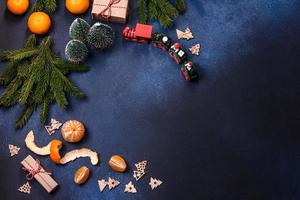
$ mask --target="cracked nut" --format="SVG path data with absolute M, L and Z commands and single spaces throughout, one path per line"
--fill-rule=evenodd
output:
M 114 171 L 119 172 L 123 172 L 127 169 L 127 165 L 125 160 L 120 156 L 119 155 L 115 155 L 111 157 L 108 163 L 109 165 Z

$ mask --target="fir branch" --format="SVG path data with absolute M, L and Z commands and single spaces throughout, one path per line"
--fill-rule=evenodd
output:
M 172 26 L 174 21 L 174 18 L 178 16 L 180 10 L 180 12 L 184 12 L 186 9 L 185 0 L 176 0 L 175 3 L 176 7 L 168 0 L 148 0 L 149 2 L 147 7 L 147 0 L 138 0 L 138 6 L 137 4 L 139 18 L 142 23 L 147 21 L 147 18 L 149 18 L 156 21 L 159 21 L 160 25 L 164 28 L 168 28 Z M 146 8 L 144 7 L 146 4 Z
M 40 120 L 43 124 L 46 121 L 50 104 L 55 101 L 59 106 L 64 107 L 68 106 L 67 93 L 76 97 L 83 97 L 83 94 L 64 74 L 74 71 L 82 72 L 88 69 L 86 66 L 78 64 L 72 64 L 67 62 L 61 58 L 51 50 L 51 37 L 45 37 L 37 47 L 34 34 L 28 38 L 28 39 L 21 49 L 7 51 L 0 53 L 10 60 L 7 67 L 0 77 L 0 81 L 4 84 L 5 89 L 0 98 L 0 107 L 9 107 L 17 104 L 18 103 L 24 105 L 24 109 L 20 116 L 15 123 L 18 128 L 23 127 L 34 111 L 36 107 L 40 107 Z M 36 52 L 34 53 L 29 53 L 29 50 Z
M 34 4 L 32 10 L 34 11 L 32 12 L 42 11 L 44 8 L 44 0 L 36 0 Z
M 162 16 L 165 15 L 171 18 L 172 17 L 177 17 L 179 13 L 178 12 L 176 8 L 169 2 L 166 0 L 160 0 L 160 4 L 158 1 L 157 4 L 157 5 L 160 9 L 162 13 Z M 155 0 L 157 1 L 159 0 Z
M 55 12 L 57 5 L 57 4 L 56 0 L 44 0 L 44 9 L 49 12 L 51 13 Z
M 61 57 L 56 54 L 52 54 L 53 60 L 54 65 L 64 74 L 67 74 L 71 72 L 85 72 L 89 71 L 89 68 L 86 66 L 82 64 L 77 64 L 71 63 L 62 59 Z
M 138 0 L 137 5 L 138 9 L 138 13 L 139 19 L 141 23 L 146 24 L 147 22 L 148 15 L 147 6 L 147 0 Z
M 28 79 L 26 79 L 21 89 L 21 94 L 19 99 L 19 103 L 24 104 L 28 103 L 27 102 L 27 100 L 29 96 L 34 85 L 34 78 L 32 74 L 31 75 Z
M 12 62 L 8 64 L 7 67 L 3 73 L 1 74 L 0 79 L 0 85 L 6 85 L 14 78 L 17 73 L 17 67 L 16 63 Z
M 33 56 L 37 54 L 38 52 L 36 48 L 28 47 L 24 48 L 23 48 L 16 50 L 10 50 L 4 51 L 0 53 L 0 60 L 5 61 L 3 60 L 7 60 L 12 61 L 25 59 Z
M 35 34 L 31 34 L 27 39 L 24 45 L 23 44 L 23 48 L 32 48 L 36 46 L 36 41 L 37 43 Z
M 42 104 L 41 103 L 40 114 L 40 121 L 43 125 L 45 123 L 48 115 L 49 109 L 49 107 L 53 100 L 53 97 L 49 95 L 47 95 L 44 100 Z M 47 92 L 48 93 L 50 93 L 49 89 Z
M 46 95 L 50 95 L 46 93 L 46 92 L 48 88 L 50 80 L 50 77 L 49 70 L 45 70 L 41 73 L 40 74 L 39 78 L 36 82 L 36 86 L 34 92 L 32 94 L 33 101 L 39 104 L 40 103 L 42 103 L 45 96 Z
M 1 95 L 0 100 L 0 106 L 7 107 L 9 107 L 15 105 L 18 101 L 19 100 L 15 97 L 18 95 L 18 90 L 20 87 L 22 83 L 22 80 L 17 77 L 8 85 L 8 86 L 5 90 L 3 94 Z
M 186 10 L 186 5 L 184 0 L 176 0 L 175 5 L 176 3 L 176 8 L 181 12 L 185 12 Z
M 62 64 L 56 64 L 57 68 L 58 68 L 63 72 L 65 73 L 63 74 L 67 74 L 71 72 L 86 72 L 90 69 L 86 66 L 81 64 L 76 64 L 65 62 Z
M 65 95 L 64 88 L 62 87 L 63 83 L 63 82 L 60 78 L 60 74 L 56 71 L 58 70 L 53 70 L 51 76 L 50 84 L 51 90 L 52 94 L 53 93 L 55 100 L 58 104 L 60 107 L 65 108 L 68 104 L 68 103 L 67 99 Z
M 172 26 L 173 25 L 173 21 L 168 15 L 164 14 L 162 14 L 159 19 L 159 22 L 163 28 L 168 28 Z
M 31 48 L 27 49 L 28 48 L 24 49 L 22 50 L 24 51 L 21 51 L 12 55 L 9 55 L 7 58 L 12 61 L 14 61 L 26 59 L 34 56 L 38 54 L 40 52 L 38 51 L 40 50 Z
M 23 79 L 24 80 L 30 75 L 28 75 L 29 73 L 30 65 L 28 61 L 24 61 L 26 62 L 20 62 L 17 66 L 17 76 Z
M 155 2 L 157 9 L 160 14 L 159 13 L 158 20 L 159 22 L 163 28 L 168 28 L 172 26 L 173 24 L 173 20 L 172 18 L 177 16 L 178 14 L 178 12 L 175 7 L 166 0 L 152 0 Z
M 66 92 L 78 98 L 82 98 L 86 96 L 68 79 L 56 68 L 55 67 L 53 71 L 55 75 L 57 75 L 62 82 L 62 86 L 63 86 Z
M 149 4 L 149 15 L 150 19 L 154 20 L 158 20 L 159 18 L 159 14 L 158 9 L 155 2 L 153 1 L 152 0 Z
M 35 107 L 34 105 L 26 105 L 23 110 L 22 112 L 16 121 L 16 126 L 17 128 L 21 128 L 26 124 L 28 120 L 31 116 L 34 111 Z
M 57 8 L 57 4 L 56 0 L 36 0 L 33 7 L 33 12 L 42 11 L 46 11 L 51 12 L 49 13 L 55 12 L 56 8 Z

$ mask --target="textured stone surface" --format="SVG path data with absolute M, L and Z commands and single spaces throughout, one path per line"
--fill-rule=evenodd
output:
M 187 0 L 189 11 L 183 16 L 176 19 L 177 26 L 164 32 L 176 40 L 176 28 L 183 30 L 189 26 L 193 32 L 196 39 L 181 42 L 186 49 L 196 42 L 202 44 L 202 51 L 199 57 L 191 56 L 192 60 L 198 65 L 202 78 L 198 83 L 190 83 L 185 81 L 178 66 L 162 51 L 149 45 L 131 43 L 122 40 L 121 31 L 125 26 L 118 24 L 110 24 L 116 32 L 116 41 L 111 49 L 104 52 L 92 51 L 87 63 L 92 69 L 86 74 L 74 74 L 70 77 L 88 96 L 87 100 L 79 101 L 71 99 L 71 107 L 65 110 L 52 106 L 50 116 L 62 122 L 71 119 L 77 119 L 83 122 L 87 129 L 87 135 L 80 144 L 64 144 L 64 152 L 75 148 L 88 147 L 98 151 L 103 162 L 98 166 L 91 166 L 89 159 L 80 159 L 64 166 L 58 166 L 51 162 L 49 157 L 38 157 L 44 167 L 53 171 L 53 176 L 61 186 L 53 195 L 49 195 L 34 180 L 31 184 L 33 190 L 28 198 L 37 199 L 100 199 L 119 200 L 139 199 L 143 200 L 240 199 L 246 200 L 261 199 L 300 199 L 300 161 L 299 157 L 300 147 L 299 123 L 300 107 L 300 59 L 300 0 L 234 0 L 214 1 Z M 50 139 L 61 138 L 60 134 L 48 135 L 38 119 L 38 111 L 33 116 L 25 128 L 16 131 L 13 124 L 20 109 L 13 108 L 8 110 L 0 109 L 0 192 L 3 199 L 23 199 L 24 195 L 15 191 L 25 180 L 25 174 L 20 168 L 20 162 L 30 152 L 24 145 L 24 139 L 29 130 L 34 130 L 37 142 L 41 145 L 47 144 Z M 18 48 L 29 34 L 26 25 L 28 13 L 24 17 L 13 16 L 5 10 L 5 1 L 0 1 L 0 50 Z M 76 17 L 67 12 L 61 1 L 58 12 L 54 14 L 51 34 L 54 38 L 54 49 L 63 54 L 68 39 L 68 27 Z M 134 196 L 123 192 L 123 185 L 133 180 L 132 171 L 136 162 L 144 159 L 149 161 L 146 176 L 135 184 L 138 191 Z M 123 154 L 129 165 L 129 170 L 124 174 L 116 174 L 105 164 L 113 154 Z M 80 188 L 73 183 L 74 172 L 82 165 L 88 166 L 92 174 L 89 181 Z M 112 191 L 99 192 L 97 180 L 113 176 L 121 182 L 121 186 Z M 165 182 L 160 188 L 152 192 L 148 184 L 151 176 L 159 178 Z M 20 146 L 22 150 L 13 159 L 9 158 L 9 152 L 7 146 L 10 143 Z M 136 14 L 131 12 L 128 26 L 135 26 Z M 82 17 L 91 23 L 90 13 Z M 155 22 L 154 31 L 161 31 Z M 135 1 L 131 1 L 131 8 L 135 8 Z M 0 72 L 4 67 L 3 62 L 0 66 Z

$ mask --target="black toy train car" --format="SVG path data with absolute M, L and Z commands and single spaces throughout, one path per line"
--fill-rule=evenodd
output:
M 181 70 L 186 80 L 191 81 L 189 80 L 194 80 L 198 78 L 198 73 L 195 66 L 191 61 L 186 61 L 188 62 L 184 62 L 181 66 Z
M 161 33 L 155 33 L 151 35 L 153 36 L 152 37 L 151 41 L 154 47 L 160 48 L 161 49 L 165 51 L 168 51 L 171 46 L 171 39 L 167 36 Z
M 177 64 L 180 64 L 187 60 L 187 56 L 186 52 L 184 52 L 179 43 L 176 43 L 172 45 L 169 49 L 169 53 L 170 57 L 172 57 Z

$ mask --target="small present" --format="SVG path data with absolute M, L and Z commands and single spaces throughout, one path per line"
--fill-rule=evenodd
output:
M 26 177 L 28 180 L 32 180 L 34 178 L 46 189 L 48 193 L 52 192 L 58 185 L 58 184 L 50 175 L 52 174 L 48 171 L 47 171 L 41 166 L 39 161 L 34 159 L 31 155 L 27 156 L 21 163 L 23 166 L 23 170 L 28 172 L 28 173 Z
M 127 18 L 128 14 L 128 0 L 94 0 L 92 10 L 92 15 L 93 19 L 100 20 L 109 21 L 119 23 L 126 23 Z

